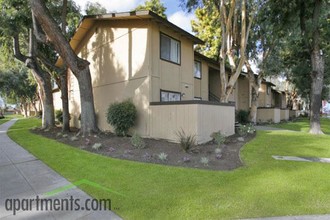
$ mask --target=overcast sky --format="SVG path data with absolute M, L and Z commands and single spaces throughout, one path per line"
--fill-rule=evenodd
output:
M 185 30 L 189 32 L 191 32 L 191 26 L 190 21 L 194 18 L 194 14 L 189 14 L 183 11 L 179 5 L 180 5 L 180 0 L 162 0 L 162 1 L 167 9 L 166 12 L 169 21 L 175 24 Z M 132 10 L 139 4 L 143 4 L 144 0 L 93 0 L 95 1 L 89 0 L 74 0 L 81 8 L 84 13 L 84 7 L 88 1 L 93 2 L 98 2 L 106 8 L 107 8 L 108 12 L 124 12 Z

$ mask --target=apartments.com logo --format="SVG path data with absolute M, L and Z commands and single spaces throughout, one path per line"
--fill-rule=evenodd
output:
M 77 211 L 85 210 L 88 211 L 96 211 L 111 210 L 111 199 L 92 199 L 88 198 L 84 199 L 76 198 L 74 196 L 70 196 L 70 198 L 40 198 L 38 195 L 34 198 L 24 199 L 10 198 L 5 200 L 5 210 L 10 211 L 15 215 L 21 211 Z M 74 183 L 58 188 L 52 191 L 46 193 L 41 196 L 43 197 L 54 196 L 60 193 L 80 185 L 85 184 L 91 186 L 113 193 L 123 196 L 125 196 L 108 188 L 102 186 L 96 183 L 84 179 Z

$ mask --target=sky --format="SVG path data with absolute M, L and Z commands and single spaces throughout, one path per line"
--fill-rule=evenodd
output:
M 180 0 L 162 0 L 161 2 L 164 4 L 167 9 L 166 12 L 169 21 L 189 32 L 191 32 L 191 26 L 190 21 L 195 18 L 194 14 L 190 13 L 184 12 L 180 6 Z M 125 12 L 133 10 L 135 7 L 139 5 L 144 3 L 144 0 L 89 0 L 74 0 L 81 8 L 84 13 L 84 8 L 85 6 L 88 1 L 93 2 L 98 2 L 106 8 L 108 12 Z

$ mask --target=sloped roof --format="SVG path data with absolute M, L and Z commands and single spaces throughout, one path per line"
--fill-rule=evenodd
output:
M 191 34 L 179 27 L 175 25 L 166 19 L 163 18 L 155 13 L 151 11 L 145 10 L 140 11 L 135 11 L 127 12 L 113 13 L 98 15 L 90 15 L 84 16 L 79 25 L 74 35 L 71 39 L 70 43 L 73 49 L 76 49 L 79 43 L 89 30 L 94 25 L 95 21 L 106 20 L 119 20 L 142 19 L 151 19 L 171 29 L 192 40 L 196 44 L 203 44 L 204 42 L 200 39 Z
M 158 23 L 163 25 L 184 36 L 193 41 L 194 44 L 204 44 L 204 41 L 198 38 L 179 27 L 162 17 L 151 11 L 145 10 L 139 11 L 132 11 L 128 12 L 112 13 L 96 15 L 88 15 L 83 17 L 78 26 L 73 36 L 70 41 L 70 44 L 73 50 L 76 50 L 81 42 L 89 31 L 92 28 L 96 21 L 109 20 L 119 20 L 142 19 L 151 19 Z M 63 63 L 60 57 L 57 61 L 56 65 L 60 66 Z

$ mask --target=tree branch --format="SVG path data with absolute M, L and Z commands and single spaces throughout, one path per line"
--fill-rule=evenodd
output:
M 41 42 L 46 44 L 48 41 L 46 35 L 45 35 L 40 27 L 40 26 L 36 18 L 35 17 L 33 11 L 32 14 L 33 26 L 34 34 L 37 40 Z
M 26 63 L 25 62 L 28 58 L 28 57 L 23 55 L 20 50 L 19 39 L 19 38 L 18 34 L 17 34 L 13 36 L 13 45 L 14 45 L 13 47 L 14 57 L 22 62 Z

